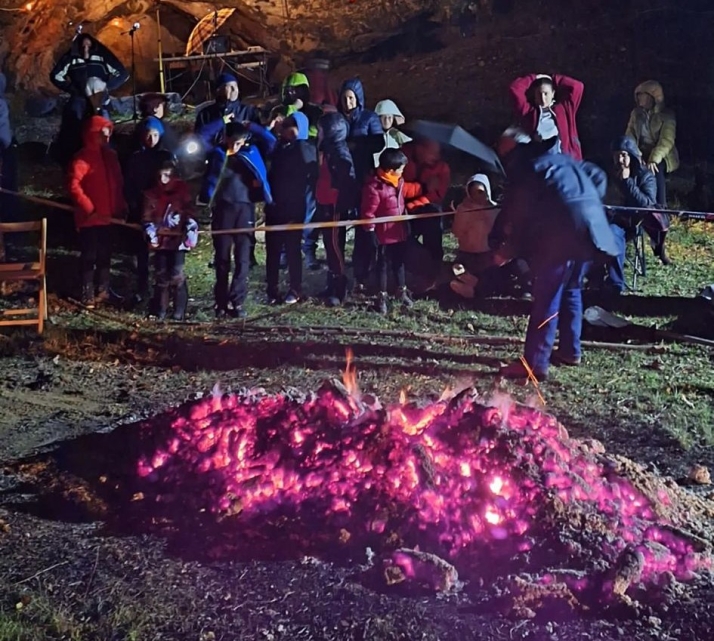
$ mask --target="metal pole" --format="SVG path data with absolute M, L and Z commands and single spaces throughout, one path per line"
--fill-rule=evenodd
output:
M 159 68 L 160 88 L 161 93 L 165 93 L 166 90 L 165 85 L 165 78 L 163 58 L 162 42 L 161 29 L 160 14 L 160 10 L 157 6 L 156 14 L 157 30 L 158 35 L 157 40 L 159 64 Z
M 129 33 L 131 40 L 131 57 L 132 79 L 133 108 L 133 113 L 132 120 L 134 121 L 138 120 L 137 106 L 136 93 L 136 83 L 135 60 L 134 37 L 135 31 L 133 26 Z

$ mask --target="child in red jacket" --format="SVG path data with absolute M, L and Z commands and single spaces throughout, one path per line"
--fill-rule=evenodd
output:
M 151 313 L 162 321 L 167 315 L 171 288 L 174 295 L 174 320 L 183 320 L 186 310 L 189 293 L 184 268 L 186 253 L 196 246 L 198 239 L 198 225 L 191 215 L 194 209 L 192 196 L 188 184 L 176 176 L 177 166 L 171 158 L 162 161 L 155 178 L 154 186 L 143 193 L 143 228 L 150 247 L 154 252 L 154 275 L 155 279 L 154 298 Z
M 408 161 L 406 155 L 399 149 L 385 149 L 380 156 L 378 169 L 366 182 L 362 192 L 361 211 L 363 218 L 381 218 L 404 215 L 405 211 L 405 198 L 413 198 L 419 195 L 423 188 L 417 183 L 406 183 L 402 176 Z M 406 222 L 387 222 L 374 225 L 378 244 L 377 265 L 380 289 L 376 306 L 377 311 L 382 314 L 387 314 L 387 267 L 390 267 L 397 283 L 397 301 L 410 308 L 413 304 L 406 287 L 405 260 L 409 229 Z
M 113 123 L 101 116 L 94 115 L 86 123 L 83 130 L 83 146 L 71 160 L 68 170 L 68 189 L 75 207 L 74 214 L 75 225 L 79 233 L 81 276 L 81 302 L 92 308 L 95 303 L 95 275 L 97 283 L 97 301 L 106 301 L 109 297 L 109 286 L 111 255 L 111 236 L 110 227 L 113 218 L 126 216 L 127 207 L 123 193 L 123 179 L 117 155 L 108 145 L 113 129 Z

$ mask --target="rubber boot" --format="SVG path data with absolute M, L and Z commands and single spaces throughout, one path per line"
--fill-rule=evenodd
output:
M 173 319 L 179 321 L 184 319 L 187 307 L 189 297 L 187 283 L 184 281 L 181 285 L 177 286 L 174 295 L 174 306 Z
M 375 304 L 375 309 L 379 314 L 386 315 L 388 314 L 388 306 L 387 301 L 388 297 L 387 292 L 380 292 L 378 295 L 377 300 Z

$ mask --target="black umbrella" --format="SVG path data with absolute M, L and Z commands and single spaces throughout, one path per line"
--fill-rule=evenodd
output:
M 401 128 L 416 136 L 430 139 L 464 152 L 479 159 L 490 169 L 505 175 L 505 172 L 496 152 L 458 125 L 446 124 L 422 120 L 417 120 L 406 124 Z

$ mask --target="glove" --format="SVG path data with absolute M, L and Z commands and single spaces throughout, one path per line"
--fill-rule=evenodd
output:
M 227 124 L 233 121 L 234 119 L 234 114 L 232 113 L 228 113 L 230 114 L 226 114 L 223 116 L 223 120 L 224 124 Z
M 167 221 L 167 226 L 171 228 L 176 227 L 180 224 L 181 220 L 180 212 L 173 212 L 168 216 Z
M 147 240 L 152 248 L 155 248 L 159 246 L 159 239 L 154 225 L 151 224 L 144 227 L 145 233 Z

